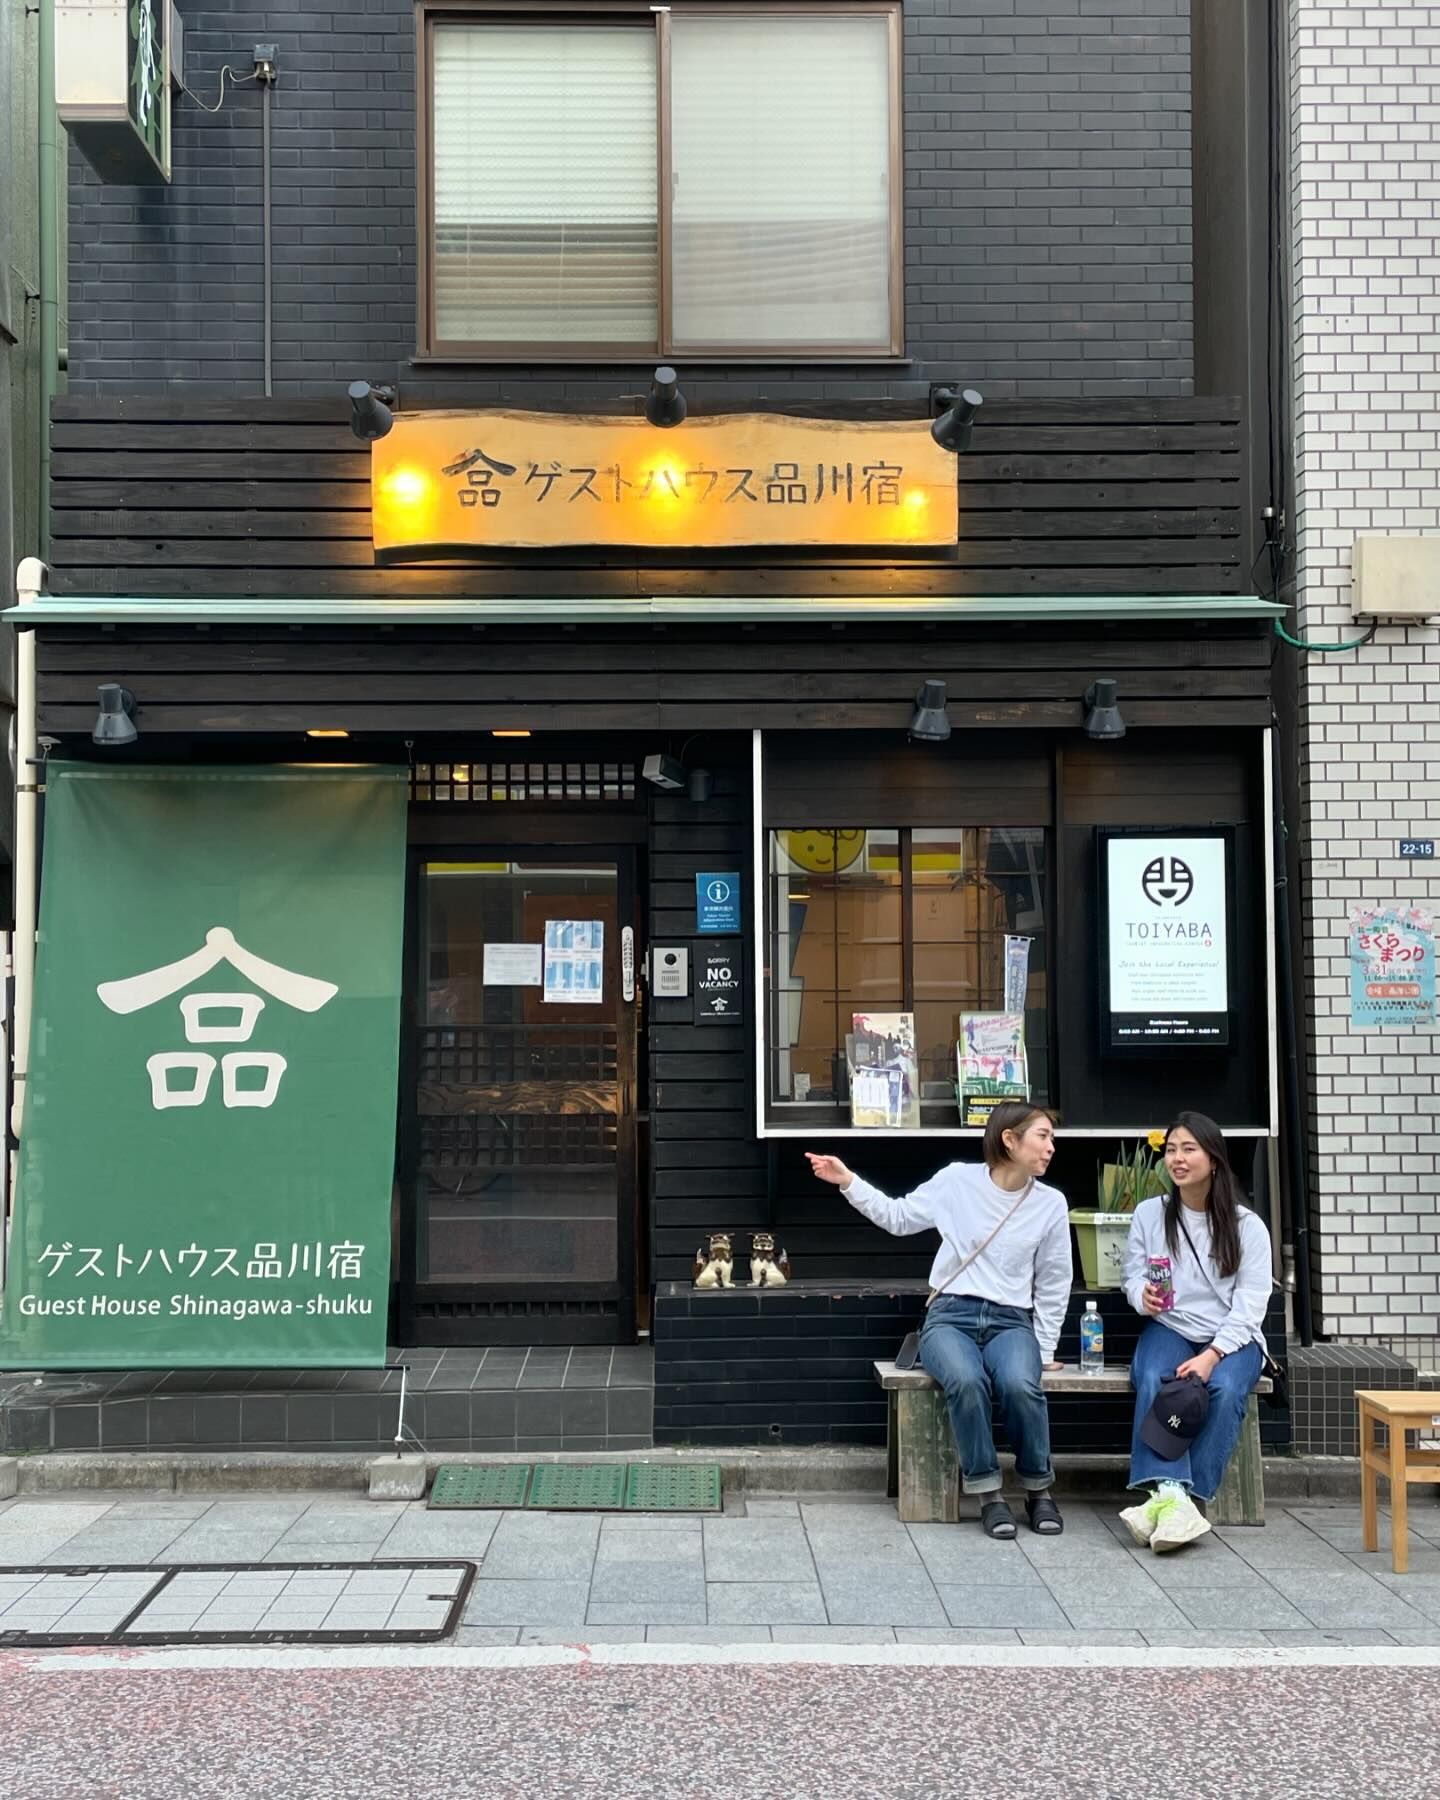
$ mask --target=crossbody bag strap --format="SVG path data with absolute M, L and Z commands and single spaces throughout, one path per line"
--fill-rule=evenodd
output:
M 1032 1177 L 1026 1183 L 1011 1206 L 981 1244 L 964 1259 L 950 1278 L 952 1282 L 965 1272 L 988 1248 L 1033 1190 L 1034 1182 Z M 927 1309 L 933 1302 L 944 1290 L 932 1290 L 926 1301 Z
M 1200 1257 L 1192 1240 L 1183 1217 L 1184 1206 L 1181 1202 L 1178 1209 L 1177 1218 L 1182 1234 L 1201 1273 L 1212 1293 L 1221 1304 L 1228 1307 L 1228 1303 L 1211 1276 L 1205 1260 Z
M 1231 1304 L 1221 1292 L 1211 1276 L 1206 1262 L 1200 1258 L 1183 1218 L 1184 1207 L 1182 1202 L 1177 1215 L 1180 1228 L 1193 1257 L 1212 1293 L 1222 1306 L 1229 1308 Z M 1262 1370 L 1274 1379 L 1279 1373 L 1279 1367 L 1270 1354 L 1263 1340 L 1250 1340 L 1259 1343 L 1262 1355 Z

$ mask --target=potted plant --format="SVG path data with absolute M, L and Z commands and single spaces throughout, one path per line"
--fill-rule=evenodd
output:
M 1141 1200 L 1165 1192 L 1168 1186 L 1160 1165 L 1166 1134 L 1152 1130 L 1144 1140 L 1138 1140 L 1127 1157 L 1123 1143 L 1118 1146 L 1119 1160 L 1097 1166 L 1096 1210 L 1071 1210 L 1069 1216 L 1076 1232 L 1085 1287 L 1098 1289 L 1117 1288 L 1122 1285 L 1122 1268 L 1131 1215 Z

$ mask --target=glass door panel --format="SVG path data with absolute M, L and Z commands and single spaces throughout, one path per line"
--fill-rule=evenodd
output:
M 630 1098 L 621 1037 L 632 1009 L 620 990 L 620 882 L 616 862 L 568 861 L 424 862 L 419 872 L 420 991 L 417 1056 L 416 1283 L 500 1294 L 614 1291 L 621 1274 L 620 1202 L 623 1110 Z

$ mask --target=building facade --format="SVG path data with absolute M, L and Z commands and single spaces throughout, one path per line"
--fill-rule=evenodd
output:
M 1236 75 L 1250 105 L 1244 33 L 1173 0 L 1146 10 L 908 3 L 847 8 L 378 6 L 363 14 L 188 7 L 168 187 L 110 186 L 72 158 L 70 391 L 54 412 L 50 587 L 16 615 L 35 634 L 37 725 L 60 760 L 201 770 L 354 760 L 403 771 L 409 795 L 393 1214 L 392 1342 L 421 1359 L 446 1347 L 610 1370 L 650 1338 L 655 1402 L 427 1394 L 420 1429 L 434 1447 L 878 1440 L 885 1416 L 869 1370 L 920 1311 L 931 1244 L 884 1237 L 805 1175 L 803 1149 L 834 1147 L 892 1189 L 979 1145 L 955 1098 L 962 1017 L 1021 1012 L 1029 1089 L 1062 1116 L 1058 1183 L 1084 1208 L 1115 1149 L 1191 1105 L 1219 1118 L 1281 1250 L 1291 1233 L 1272 1168 L 1280 1118 L 1274 929 L 1272 602 L 1253 588 L 1261 481 L 1252 336 L 1255 168 L 1233 118 Z M 1118 1000 L 1125 871 L 1142 848 L 1152 907 L 1207 893 L 1203 979 Z M 916 1115 L 878 1130 L 851 1125 L 859 1021 L 912 1019 Z M 696 1292 L 695 1253 L 726 1233 L 742 1282 L 754 1233 L 789 1252 L 787 1288 Z M 581 508 L 698 502 L 598 547 L 586 527 L 537 524 L 549 477 Z M 249 1441 L 323 1441 L 310 1394 L 266 1412 Z M 100 687 L 132 696 L 134 743 L 92 743 Z M 981 391 L 979 416 L 938 453 L 928 427 L 961 387 Z M 656 364 L 675 366 L 688 417 L 644 423 Z M 709 465 L 705 433 L 758 433 L 754 467 Z M 331 1440 L 365 1444 L 376 1399 L 329 1411 Z M 1120 1441 L 1123 1418 L 1062 1418 L 1060 1439 Z M 1096 727 L 1094 683 L 1113 680 L 1125 735 Z M 444 458 L 395 462 L 396 447 L 460 433 Z M 955 490 L 917 492 L 892 441 Z M 1241 249 L 1214 194 L 1226 184 L 1244 201 Z M 372 447 L 351 430 L 350 382 L 364 422 L 394 416 Z M 721 475 L 725 524 L 694 523 Z M 130 1429 L 162 1442 L 160 1399 Z M 943 537 L 922 522 L 930 501 L 955 513 Z M 826 433 L 818 458 L 786 445 Z M 528 450 L 559 430 L 564 455 Z
M 1363 609 L 1355 581 L 1356 543 L 1374 537 L 1431 540 L 1440 524 L 1435 502 L 1436 166 L 1434 143 L 1440 8 L 1311 5 L 1290 7 L 1295 602 L 1298 637 L 1322 645 L 1360 642 L 1354 651 L 1298 653 L 1300 745 L 1304 784 L 1304 921 L 1312 1126 L 1309 1148 L 1317 1327 L 1363 1379 L 1405 1385 L 1407 1370 L 1433 1371 L 1440 1323 L 1440 1230 L 1434 1132 L 1437 1070 L 1434 1025 L 1381 1030 L 1357 1018 L 1352 991 L 1352 917 L 1359 909 L 1434 909 L 1440 888 L 1433 864 L 1414 858 L 1435 826 L 1440 713 L 1431 684 L 1438 640 L 1433 618 L 1393 619 L 1383 594 Z

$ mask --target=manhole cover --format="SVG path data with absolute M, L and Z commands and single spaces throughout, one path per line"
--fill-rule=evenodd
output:
M 477 1466 L 456 1464 L 439 1466 L 435 1475 L 428 1502 L 431 1509 L 460 1508 L 519 1508 L 524 1506 L 531 1473 L 530 1465 L 507 1465 Z
M 428 1642 L 444 1638 L 455 1628 L 477 1571 L 473 1560 L 407 1562 L 0 1568 L 0 1648 L 112 1644 L 183 1644 Z
M 647 1464 L 630 1464 L 624 1504 L 625 1510 L 707 1512 L 720 1512 L 722 1508 L 721 1470 L 719 1465 L 698 1465 L 681 1467 Z
M 541 1465 L 535 1468 L 528 1501 L 529 1509 L 564 1510 L 619 1510 L 624 1508 L 628 1469 L 624 1464 L 571 1466 Z

